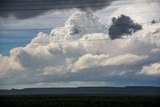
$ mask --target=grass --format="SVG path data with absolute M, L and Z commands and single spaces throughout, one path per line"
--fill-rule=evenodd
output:
M 160 105 L 160 96 L 113 96 L 95 95 L 28 95 L 24 96 L 0 96 L 0 107 L 5 107 L 10 106 L 15 107 L 27 107 L 31 106 L 36 107 L 40 106 L 43 107 L 85 107 L 83 106 L 92 107 L 131 107 L 159 107 Z

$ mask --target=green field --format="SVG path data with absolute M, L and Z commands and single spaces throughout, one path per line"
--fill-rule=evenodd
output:
M 38 106 L 43 107 L 51 107 L 49 106 L 56 107 L 85 107 L 83 106 L 98 107 L 102 106 L 105 107 L 160 107 L 160 97 L 158 96 L 110 96 L 92 95 L 38 95 L 32 96 L 28 95 L 26 96 L 0 96 L 0 107 L 5 107 L 9 106 L 12 107 L 16 106 L 19 107 L 23 107 L 27 106 L 34 107 Z

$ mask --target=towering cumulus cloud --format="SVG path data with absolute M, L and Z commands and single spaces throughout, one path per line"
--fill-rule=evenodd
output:
M 51 31 L 50 35 L 40 32 L 27 46 L 23 47 L 19 47 L 15 48 L 10 51 L 10 56 L 0 56 L 0 87 L 7 85 L 17 85 L 45 83 L 75 83 L 91 83 L 102 84 L 100 83 L 116 85 L 118 84 L 123 85 L 159 85 L 159 76 L 160 50 L 160 23 L 150 24 L 150 23 L 142 25 L 142 29 L 134 33 L 132 33 L 128 36 L 123 34 L 122 38 L 113 40 L 109 38 L 107 24 L 102 23 L 100 19 L 95 15 L 90 12 L 78 10 L 70 16 L 66 22 L 64 27 L 55 28 Z

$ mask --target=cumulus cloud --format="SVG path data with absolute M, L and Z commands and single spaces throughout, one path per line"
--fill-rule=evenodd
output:
M 69 17 L 65 24 L 65 26 L 53 29 L 49 35 L 41 32 L 36 37 L 32 39 L 30 43 L 24 47 L 19 47 L 15 48 L 10 51 L 10 56 L 0 56 L 0 83 L 2 86 L 8 84 L 8 85 L 25 84 L 34 84 L 46 82 L 71 82 L 78 81 L 82 83 L 85 82 L 91 82 L 95 81 L 100 82 L 111 82 L 124 84 L 127 79 L 130 83 L 141 84 L 146 82 L 141 83 L 137 80 L 141 78 L 141 77 L 148 81 L 152 78 L 153 74 L 159 76 L 160 46 L 159 38 L 160 36 L 160 23 L 150 24 L 143 25 L 143 29 L 138 31 L 133 34 L 129 36 L 124 36 L 120 39 L 111 40 L 108 34 L 108 27 L 96 16 L 90 12 L 86 11 L 80 11 L 78 10 Z M 92 28 L 92 26 L 102 26 L 98 27 Z M 154 83 L 157 80 L 151 81 L 154 85 Z M 147 66 L 152 63 L 154 65 Z M 149 78 L 144 76 L 149 75 Z
M 160 48 L 155 48 L 150 51 L 154 53 L 160 52 Z
M 78 59 L 72 66 L 73 71 L 74 73 L 76 69 L 77 71 L 81 69 L 93 67 L 102 65 L 102 64 L 104 61 L 105 60 L 109 58 L 109 56 L 105 55 L 101 54 L 103 55 L 95 55 L 87 54 L 83 56 Z
M 124 54 L 126 55 L 121 55 L 113 57 L 112 57 L 104 62 L 106 63 L 104 64 L 109 65 L 125 65 L 135 63 L 143 59 L 147 58 L 147 56 L 139 56 L 131 54 Z
M 57 28 L 52 30 L 51 32 L 51 36 L 55 37 L 52 39 L 58 39 L 56 40 L 62 39 L 62 40 L 66 39 L 69 40 L 74 39 L 78 39 L 87 34 L 100 33 L 107 33 L 108 28 L 103 24 L 102 23 L 99 18 L 94 15 L 89 11 L 85 12 L 87 11 L 77 11 L 71 15 L 65 23 L 65 27 Z
M 83 56 L 78 59 L 73 65 L 73 70 L 74 68 L 79 69 L 81 69 L 93 67 L 98 66 L 116 65 L 127 65 L 138 62 L 139 61 L 143 59 L 147 58 L 147 56 L 139 56 L 131 54 L 120 55 L 118 56 L 110 57 L 109 55 L 105 55 L 101 54 L 102 55 L 95 55 L 87 54 Z
M 6 75 L 11 72 L 21 71 L 23 69 L 20 64 L 15 61 L 10 57 L 6 57 L 0 56 L 0 77 L 2 77 Z
M 158 76 L 160 75 L 160 63 L 156 63 L 152 64 L 148 66 L 144 66 L 140 73 L 141 74 L 151 75 Z

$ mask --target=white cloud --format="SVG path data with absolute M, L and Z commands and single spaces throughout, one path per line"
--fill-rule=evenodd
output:
M 7 75 L 8 73 L 13 72 L 17 72 L 18 70 L 18 72 L 22 70 L 23 70 L 23 69 L 20 64 L 15 61 L 10 57 L 0 57 L 0 78 Z
M 91 12 L 81 11 L 77 10 L 79 11 L 77 11 L 71 15 L 65 23 L 65 26 L 60 28 L 53 29 L 50 34 L 51 34 L 51 37 L 52 35 L 54 39 L 59 40 L 63 39 L 64 40 L 69 39 L 69 40 L 81 38 L 82 36 L 86 34 L 99 33 L 107 33 L 108 28 L 104 25 L 102 23 L 99 18 L 92 14 Z
M 145 59 L 149 56 L 139 56 L 131 54 L 124 54 L 126 55 L 121 55 L 110 58 L 109 59 L 105 61 L 105 65 L 126 65 L 130 64 L 135 63 L 142 60 L 143 59 Z
M 105 55 L 101 54 L 102 55 L 95 55 L 87 54 L 83 56 L 78 59 L 72 66 L 72 68 L 73 72 L 77 71 L 81 69 L 90 68 L 98 66 L 116 65 L 130 65 L 139 61 L 143 59 L 145 59 L 148 57 L 146 56 L 139 56 L 131 54 L 120 55 L 118 56 L 110 57 L 109 55 Z
M 160 48 L 155 48 L 150 51 L 154 53 L 160 52 Z
M 45 44 L 43 45 L 45 45 L 50 42 L 50 37 L 46 34 L 42 32 L 41 32 L 36 36 L 38 37 L 36 37 L 33 39 L 32 39 L 31 43 L 41 45 Z
M 142 23 L 150 22 L 155 19 L 155 20 L 160 18 L 159 13 L 155 11 L 159 10 L 159 3 L 155 2 L 151 0 L 142 0 L 144 1 L 138 0 L 133 0 L 131 4 L 123 5 L 118 9 L 114 12 L 113 13 L 111 16 L 113 17 L 114 16 L 119 16 L 121 14 L 127 15 L 131 17 L 131 20 L 132 18 L 135 22 Z M 147 2 L 151 2 L 152 3 L 147 3 Z
M 158 76 L 160 75 L 160 63 L 156 63 L 152 64 L 148 66 L 144 66 L 140 73 L 141 74 L 151 75 Z
M 74 72 L 81 69 L 93 67 L 98 66 L 102 65 L 100 64 L 102 63 L 107 59 L 110 57 L 107 55 L 102 55 L 104 54 L 100 55 L 95 55 L 87 54 L 83 56 L 78 59 L 72 66 L 73 71 L 71 72 Z
M 102 82 L 113 81 L 119 83 L 118 78 L 128 79 L 132 78 L 136 79 L 137 73 L 144 75 L 146 74 L 150 76 L 155 75 L 159 75 L 159 64 L 155 64 L 145 67 L 144 66 L 152 63 L 156 63 L 160 61 L 160 55 L 158 49 L 160 48 L 160 44 L 159 39 L 160 35 L 159 28 L 160 24 L 158 23 L 154 25 L 145 25 L 143 29 L 129 36 L 125 36 L 121 39 L 111 40 L 107 33 L 108 28 L 101 22 L 99 18 L 91 13 L 85 12 L 77 11 L 67 20 L 64 27 L 56 28 L 51 31 L 50 35 L 40 32 L 26 47 L 18 47 L 10 50 L 10 57 L 0 56 L 0 84 L 16 84 L 32 84 L 44 82 L 60 82 L 83 81 L 98 81 Z M 90 27 L 92 26 L 104 26 L 102 27 L 96 27 L 92 29 Z M 78 31 L 75 31 L 75 27 L 79 29 Z M 84 25 L 84 28 L 79 28 Z M 146 37 L 144 38 L 138 38 L 140 37 Z

